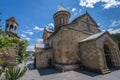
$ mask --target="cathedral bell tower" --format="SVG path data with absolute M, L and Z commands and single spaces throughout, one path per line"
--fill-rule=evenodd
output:
M 56 30 L 61 26 L 68 24 L 69 24 L 70 13 L 66 10 L 68 9 L 66 9 L 61 5 L 60 5 L 57 11 L 54 15 L 53 18 L 54 16 L 54 22 L 55 30 Z
M 12 17 L 6 20 L 6 26 L 5 31 L 8 32 L 12 32 L 16 33 L 17 27 L 18 29 L 18 24 L 15 18 L 13 17 Z

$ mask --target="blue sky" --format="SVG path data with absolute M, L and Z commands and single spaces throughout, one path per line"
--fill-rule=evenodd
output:
M 0 23 L 3 27 L 4 29 L 5 25 L 5 20 L 12 16 L 14 16 L 18 22 L 19 24 L 18 33 L 21 37 L 22 39 L 26 39 L 28 40 L 30 45 L 29 48 L 29 49 L 33 49 L 34 45 L 37 42 L 35 41 L 41 40 L 44 28 L 45 27 L 54 27 L 53 24 L 54 23 L 53 19 L 53 15 L 56 11 L 60 4 L 61 4 L 66 8 L 67 8 L 71 15 L 70 21 L 74 20 L 77 17 L 85 13 L 86 11 L 86 9 L 89 13 L 100 27 L 101 30 L 107 30 L 111 32 L 111 33 L 115 33 L 120 32 L 120 1 L 118 0 L 0 0 L 0 11 L 2 14 L 1 16 L 0 14 L 0 18 L 2 18 L 2 22 Z

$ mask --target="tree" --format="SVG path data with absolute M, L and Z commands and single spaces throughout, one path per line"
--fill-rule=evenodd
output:
M 4 54 L 2 52 L 4 49 L 7 53 L 9 56 L 9 49 L 11 46 L 15 46 L 18 47 L 18 51 L 17 52 L 19 53 L 16 53 L 16 61 L 18 64 L 18 61 L 19 57 L 24 60 L 26 61 L 28 53 L 27 53 L 26 49 L 28 45 L 28 44 L 27 40 L 22 40 L 17 38 L 7 37 L 9 36 L 4 36 L 0 35 L 0 55 Z M 8 63 L 3 62 L 0 60 L 1 61 L 0 65 L 4 65 L 5 63 L 5 67 L 7 67 L 8 68 L 5 72 L 5 79 L 3 80 L 17 80 L 22 76 L 24 75 L 27 69 L 26 68 L 22 70 L 21 68 L 16 67 L 16 65 L 12 65 Z M 4 67 L 3 71 L 1 68 L 0 73 L 1 74 L 5 69 Z
M 112 35 L 118 42 L 118 46 L 120 50 L 120 33 L 116 33 L 118 34 L 112 34 Z
M 26 51 L 28 45 L 29 45 L 27 40 L 20 40 L 19 45 L 19 53 L 18 53 L 21 59 L 25 62 L 26 62 L 28 55 L 29 57 L 29 53 L 30 52 Z

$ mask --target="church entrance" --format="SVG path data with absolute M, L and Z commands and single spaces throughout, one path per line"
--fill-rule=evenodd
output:
M 114 66 L 112 64 L 111 53 L 108 45 L 105 44 L 104 47 L 104 51 L 106 62 L 108 68 L 112 68 Z

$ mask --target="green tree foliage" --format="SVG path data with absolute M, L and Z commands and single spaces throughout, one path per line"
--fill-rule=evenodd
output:
M 20 40 L 19 45 L 19 55 L 22 60 L 26 61 L 26 60 L 29 55 L 29 54 L 26 50 L 27 46 L 29 45 L 27 40 Z
M 120 33 L 116 33 L 118 34 L 112 34 L 112 35 L 118 42 L 119 50 L 120 48 Z
M 26 61 L 28 54 L 28 52 L 26 50 L 27 46 L 29 45 L 27 40 L 22 40 L 17 38 L 7 37 L 9 36 L 4 36 L 0 35 L 0 55 L 2 55 L 2 51 L 4 50 L 8 53 L 5 54 L 9 54 L 9 50 L 10 52 L 9 47 L 14 46 L 18 48 L 18 53 L 16 53 L 16 58 L 18 62 L 18 59 L 22 59 L 22 60 Z
M 6 55 L 7 53 L 9 56 L 9 51 L 11 51 L 7 49 L 10 49 L 11 45 L 13 48 L 13 46 L 17 48 L 18 50 L 16 54 L 16 62 L 18 63 L 19 58 L 20 59 L 26 61 L 26 60 L 28 56 L 28 52 L 26 50 L 27 46 L 29 45 L 27 40 L 23 40 L 16 38 L 14 38 L 6 36 L 0 35 L 0 55 L 1 57 L 3 53 L 2 52 L 4 49 L 6 53 L 7 51 Z M 14 64 L 14 66 L 12 65 L 11 67 L 11 64 L 2 62 L 0 58 L 0 65 L 2 65 L 7 64 L 8 66 L 7 65 L 8 68 L 5 72 L 5 79 L 3 80 L 17 80 L 22 76 L 23 76 L 27 69 L 26 68 L 24 69 L 17 68 Z M 0 73 L 1 74 L 3 72 L 1 68 Z

